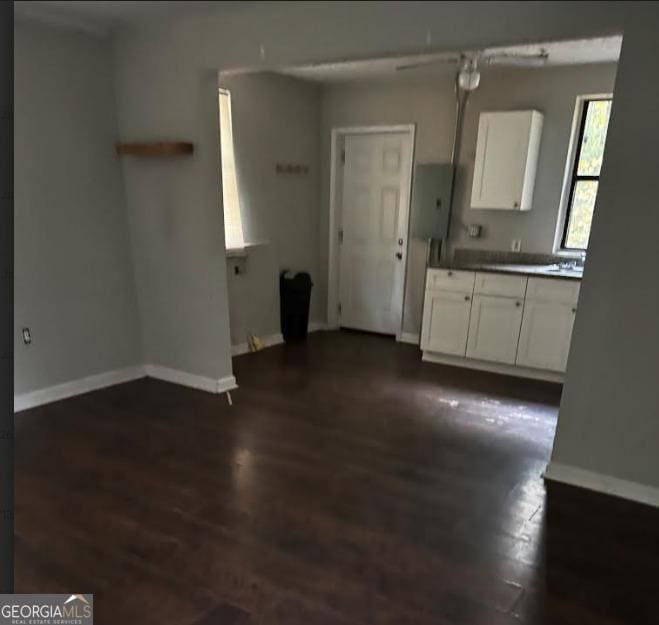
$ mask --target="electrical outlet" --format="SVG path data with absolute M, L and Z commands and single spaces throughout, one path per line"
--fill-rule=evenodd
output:
M 32 340 L 31 337 L 31 333 L 29 327 L 26 327 L 22 329 L 22 338 L 25 345 L 31 344 Z
M 478 224 L 472 224 L 468 226 L 468 233 L 469 237 L 474 238 L 478 238 L 481 236 L 482 230 L 482 226 Z
M 511 250 L 514 252 L 520 252 L 522 243 L 521 239 L 513 239 L 511 245 Z

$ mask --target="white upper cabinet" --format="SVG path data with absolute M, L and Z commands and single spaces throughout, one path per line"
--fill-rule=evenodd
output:
M 479 209 L 527 210 L 531 209 L 543 120 L 542 114 L 537 111 L 484 112 L 480 114 L 472 190 L 471 207 Z

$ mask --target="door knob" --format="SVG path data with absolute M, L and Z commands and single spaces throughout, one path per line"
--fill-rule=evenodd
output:
M 402 254 L 401 252 L 396 252 L 396 254 L 395 255 L 398 260 L 402 260 L 403 255 Z

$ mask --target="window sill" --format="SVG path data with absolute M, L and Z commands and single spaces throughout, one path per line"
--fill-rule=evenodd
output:
M 247 256 L 247 251 L 246 247 L 244 248 L 237 248 L 225 249 L 226 257 L 230 259 L 233 258 L 243 258 Z
M 567 250 L 559 248 L 552 253 L 556 256 L 563 257 L 572 259 L 576 259 L 580 260 L 584 256 L 584 252 L 576 250 Z
M 267 245 L 267 242 L 255 242 L 251 243 L 245 243 L 243 247 L 239 248 L 231 248 L 225 250 L 226 256 L 229 259 L 235 258 L 238 259 L 247 257 L 249 253 L 249 250 L 253 248 Z

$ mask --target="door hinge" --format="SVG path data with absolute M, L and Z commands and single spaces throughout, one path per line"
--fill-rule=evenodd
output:
M 344 233 L 343 228 L 340 228 L 338 232 L 338 241 L 341 245 L 343 243 Z
M 346 160 L 346 154 L 345 149 L 342 149 L 341 152 L 341 163 L 344 164 L 345 164 Z

